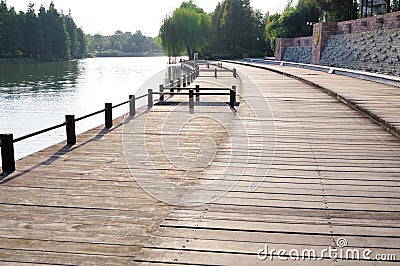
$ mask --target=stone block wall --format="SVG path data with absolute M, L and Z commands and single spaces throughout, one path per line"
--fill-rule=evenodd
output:
M 292 47 L 312 47 L 313 37 L 314 36 L 307 36 L 309 37 L 289 38 L 277 38 L 276 41 L 276 55 L 277 61 L 282 61 L 285 55 L 286 51 L 287 48 Z M 288 50 L 288 53 L 292 53 L 298 48 L 292 48 Z M 294 54 L 293 56 L 289 55 L 286 55 L 290 58 L 294 58 Z M 299 51 L 300 51 L 304 50 L 300 48 Z
M 311 59 L 311 64 L 319 64 L 320 59 L 322 55 L 325 45 L 325 44 L 329 37 L 337 31 L 337 23 L 319 23 L 314 25 L 313 34 L 313 43 Z
M 364 70 L 395 75 L 400 75 L 399 66 L 399 55 L 400 43 L 399 39 L 400 21 L 400 11 L 361 19 L 336 23 L 320 23 L 314 24 L 313 36 L 298 38 L 281 38 L 276 40 L 276 54 L 275 58 L 278 62 L 283 60 L 288 61 L 304 63 L 309 61 L 307 53 L 311 50 L 311 64 L 319 64 Z
M 341 35 L 332 35 L 328 40 L 320 61 L 320 65 L 346 68 L 393 75 L 400 76 L 400 33 L 398 29 L 390 29 L 385 31 L 379 30 L 362 33 L 349 33 Z
M 312 46 L 289 46 L 291 47 L 287 47 L 283 57 L 283 61 L 293 62 L 309 64 L 311 63 Z

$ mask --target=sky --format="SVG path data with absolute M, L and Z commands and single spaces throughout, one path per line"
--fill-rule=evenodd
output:
M 128 31 L 133 33 L 140 29 L 145 35 L 154 37 L 157 35 L 163 19 L 167 15 L 172 12 L 175 8 L 179 7 L 183 0 L 114 0 L 110 1 L 82 0 L 53 0 L 56 10 L 62 11 L 66 14 L 70 9 L 73 18 L 78 27 L 82 27 L 86 34 L 93 34 L 100 33 L 104 35 L 112 35 L 116 30 L 120 30 L 124 32 Z M 251 0 L 251 4 L 253 8 L 262 10 L 265 14 L 267 12 L 274 13 L 282 11 L 286 5 L 288 0 Z M 220 1 L 216 0 L 194 0 L 195 3 L 207 12 L 212 12 Z M 30 0 L 7 0 L 7 5 L 12 6 L 18 11 L 26 11 Z M 31 0 L 35 5 L 36 12 L 42 4 L 48 9 L 51 0 Z

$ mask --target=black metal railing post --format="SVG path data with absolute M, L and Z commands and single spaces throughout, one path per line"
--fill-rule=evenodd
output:
M 236 78 L 237 78 L 237 71 L 234 67 L 233 69 L 233 77 Z
M 164 91 L 164 85 L 162 84 L 159 85 L 159 90 L 160 94 L 159 99 L 161 102 L 165 100 Z
M 233 108 L 235 107 L 236 97 L 236 86 L 232 86 L 232 89 L 230 91 L 230 107 Z
M 67 115 L 65 116 L 66 122 L 66 129 L 67 141 L 67 145 L 75 145 L 77 141 L 76 137 L 75 120 L 75 116 L 73 115 Z
M 129 104 L 130 116 L 133 117 L 136 115 L 136 96 L 134 95 L 129 95 L 129 102 L 130 100 Z
M 0 134 L 1 152 L 3 173 L 5 173 L 9 174 L 15 171 L 16 169 L 15 164 L 14 147 L 14 143 L 13 134 Z
M 179 76 L 177 79 L 177 87 L 180 88 L 181 86 L 181 79 Z
M 215 78 L 219 77 L 218 76 L 218 71 L 216 67 L 215 69 Z
M 170 92 L 174 92 L 174 80 L 170 80 L 170 86 L 169 84 L 170 88 Z
M 105 128 L 111 128 L 113 126 L 112 115 L 112 103 L 105 103 Z
M 154 102 L 153 97 L 153 91 L 152 89 L 148 89 L 148 108 L 152 108 L 154 103 L 152 102 Z
M 200 100 L 200 93 L 199 95 L 200 91 L 200 85 L 196 85 L 196 91 L 195 89 L 196 95 L 196 101 L 199 102 Z
M 194 109 L 194 91 L 195 90 L 191 89 L 189 91 L 189 109 Z

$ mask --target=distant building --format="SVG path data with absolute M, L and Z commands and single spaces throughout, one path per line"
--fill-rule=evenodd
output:
M 387 13 L 388 6 L 387 8 L 387 2 L 391 3 L 390 2 L 392 1 L 378 0 L 360 0 L 360 10 L 363 18 L 364 17 Z

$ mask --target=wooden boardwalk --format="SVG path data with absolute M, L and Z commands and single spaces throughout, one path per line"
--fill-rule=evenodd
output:
M 98 127 L 79 136 L 77 145 L 71 148 L 59 144 L 17 161 L 18 171 L 0 182 L 0 265 L 46 264 L 57 265 L 149 265 L 157 264 L 196 265 L 384 265 L 397 265 L 400 258 L 400 140 L 364 116 L 316 89 L 297 81 L 265 70 L 237 66 L 241 79 L 233 79 L 231 73 L 223 73 L 217 80 L 211 77 L 212 72 L 204 72 L 194 85 L 209 86 L 238 86 L 240 103 L 236 115 L 227 105 L 197 106 L 191 114 L 187 106 L 157 105 L 149 112 L 143 108 L 139 110 L 137 117 L 124 124 L 122 117 L 115 121 L 116 126 L 109 131 Z M 194 200 L 200 204 L 202 196 L 217 195 L 214 202 L 196 206 L 174 206 L 163 202 L 145 192 L 132 176 L 152 178 L 157 172 L 173 184 L 189 186 L 203 185 L 220 178 L 235 185 L 226 192 L 220 187 L 205 189 Z M 337 246 L 338 239 L 348 242 L 345 248 L 372 249 L 371 258 L 378 254 L 396 254 L 396 259 L 391 262 L 379 262 L 371 260 L 331 260 L 326 252 L 321 260 L 285 261 L 275 253 L 273 259 L 260 260 L 256 254 L 267 245 L 269 250 L 315 249 L 319 258 L 322 250 Z M 167 143 L 179 143 L 178 150 L 189 160 L 198 160 L 206 150 L 199 143 L 206 138 L 212 140 L 215 146 L 212 156 L 213 160 L 201 168 L 191 167 L 183 170 L 179 165 L 180 156 L 172 157 L 164 156 L 162 147 Z M 260 165 L 267 174 L 259 179 L 260 185 L 254 192 L 249 190 L 259 163 L 260 146 L 275 149 L 272 165 Z M 250 148 L 236 158 L 245 158 L 242 163 L 234 161 L 237 172 L 226 172 L 234 145 L 238 138 L 247 139 Z M 133 168 L 129 158 L 125 158 L 124 146 L 133 144 L 129 156 L 147 156 L 150 161 L 141 161 Z M 190 121 L 176 133 L 162 126 L 169 117 L 174 112 L 172 119 L 177 125 Z M 260 129 L 260 121 L 273 122 L 274 130 L 266 132 Z M 264 105 L 257 105 L 258 101 L 267 101 L 273 115 L 263 111 Z M 147 150 L 133 150 L 142 143 L 136 142 L 142 136 Z M 255 87 L 263 97 L 254 101 Z M 205 95 L 202 101 L 216 101 L 215 97 Z
M 387 129 L 393 131 L 396 135 L 400 137 L 400 91 L 398 87 L 377 83 L 360 79 L 311 70 L 293 67 L 274 65 L 268 65 L 260 63 L 250 63 L 253 65 L 259 66 L 301 78 L 327 89 L 346 101 L 351 106 L 360 108 L 367 115 L 371 116 L 371 114 L 377 118 L 376 120 L 384 126 L 388 126 Z

